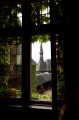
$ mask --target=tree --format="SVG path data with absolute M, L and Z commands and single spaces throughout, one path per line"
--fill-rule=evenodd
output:
M 48 34 L 44 34 L 46 35 L 36 35 L 32 36 L 32 43 L 37 42 L 38 41 L 43 43 L 49 41 L 50 41 L 50 35 Z

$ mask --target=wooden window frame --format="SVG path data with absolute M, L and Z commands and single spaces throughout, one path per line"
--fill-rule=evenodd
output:
M 53 104 L 53 109 L 54 113 L 57 113 L 58 108 L 57 103 L 57 82 L 56 78 L 57 74 L 56 67 L 56 53 L 55 38 L 55 34 L 58 33 L 58 34 L 62 33 L 62 27 L 61 17 L 60 19 L 60 23 L 54 23 L 54 8 L 55 10 L 56 8 L 54 0 L 50 0 L 50 24 L 40 25 L 31 25 L 31 1 L 29 0 L 17 0 L 17 4 L 18 3 L 22 4 L 22 27 L 16 28 L 12 28 L 0 29 L 0 37 L 3 36 L 22 36 L 22 97 L 21 99 L 15 98 L 0 98 L 0 103 L 11 104 L 18 105 L 19 104 L 23 106 L 33 105 L 40 105 L 41 103 L 41 106 L 48 106 Z M 30 40 L 31 35 L 38 34 L 43 34 L 46 33 L 50 34 L 51 38 L 51 61 L 52 71 L 52 102 L 41 102 L 31 101 L 30 98 L 30 64 L 31 48 L 31 38 Z M 7 0 L 2 0 L 2 1 L 5 6 L 8 2 L 5 1 Z M 12 0 L 11 3 L 12 4 L 16 4 L 16 0 Z M 59 15 L 59 14 L 56 10 L 57 15 Z M 11 1 L 9 0 L 8 0 L 9 2 Z M 26 74 L 27 72 L 27 76 Z

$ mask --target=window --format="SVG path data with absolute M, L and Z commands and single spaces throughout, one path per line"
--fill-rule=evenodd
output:
M 28 100 L 29 104 L 31 103 L 39 103 L 43 104 L 48 105 L 53 103 L 53 109 L 58 109 L 58 105 L 62 102 L 63 102 L 64 98 L 65 84 L 64 80 L 63 59 L 63 47 L 62 30 L 61 25 L 62 17 L 61 4 L 61 0 L 54 0 L 56 1 L 48 0 L 34 0 L 23 2 L 19 1 L 10 3 L 12 2 L 9 1 L 8 3 L 4 2 L 0 8 L 0 37 L 0 89 L 0 97 L 17 98 L 18 98 L 18 100 L 22 99 L 25 105 L 26 104 Z M 42 73 L 40 74 L 38 70 L 38 66 L 35 66 L 35 62 L 32 58 L 32 43 L 38 42 L 36 41 L 40 41 L 40 46 L 41 46 L 45 43 L 45 42 L 50 41 L 50 59 L 49 59 L 42 64 Z M 42 100 L 37 100 L 39 102 L 36 102 L 36 99 L 40 96 L 39 93 L 48 88 L 51 88 L 51 93 L 49 97 L 50 99 L 44 94 L 43 96 L 41 95 Z M 40 83 L 40 76 L 42 76 L 42 82 Z M 42 55 L 44 54 L 40 53 L 40 57 L 44 57 Z M 44 71 L 44 64 L 46 69 Z M 45 82 L 42 85 L 41 83 Z M 42 51 L 42 47 L 41 47 L 41 51 Z M 34 79 L 35 81 L 31 80 Z M 38 93 L 36 91 L 37 89 Z M 48 82 L 45 81 L 47 80 Z
M 11 4 L 10 2 L 5 3 L 4 1 L 3 3 L 0 7 L 0 28 L 2 32 L 0 34 L 0 97 L 15 98 L 21 98 L 22 94 L 21 96 L 22 90 L 22 34 L 20 28 L 21 30 L 22 24 L 22 5 L 20 4 L 15 3 Z M 17 30 L 18 28 L 18 32 Z

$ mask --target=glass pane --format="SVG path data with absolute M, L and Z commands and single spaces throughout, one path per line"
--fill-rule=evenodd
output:
M 57 99 L 60 107 L 61 104 L 64 100 L 65 86 L 65 82 L 64 73 L 63 60 L 63 49 L 64 51 L 63 46 L 63 42 L 62 35 L 60 34 L 56 34 L 56 54 L 57 68 Z
M 5 45 L 5 52 L 6 56 L 8 54 L 10 54 L 10 45 Z
M 17 26 L 18 27 L 22 26 L 22 6 L 18 4 L 18 5 L 13 6 L 15 5 L 9 6 L 11 5 L 5 6 L 1 6 L 0 9 L 0 28 L 4 28 L 13 27 Z
M 11 53 L 12 55 L 16 55 L 16 45 L 11 45 Z
M 54 0 L 54 7 L 52 8 L 53 10 L 52 9 L 53 15 L 52 13 L 53 18 L 53 22 L 56 23 L 60 23 L 62 19 L 62 13 L 61 4 L 61 0 Z
M 21 65 L 22 63 L 22 55 L 17 55 L 17 65 Z
M 19 51 L 22 51 L 22 44 L 21 42 L 22 40 L 21 39 L 23 38 L 19 37 L 14 37 L 2 38 L 1 36 L 0 41 L 0 97 L 2 96 L 7 97 L 11 97 L 15 98 L 17 97 L 21 97 L 21 90 L 22 84 L 21 86 L 22 78 L 22 72 L 21 65 L 18 65 L 17 60 L 17 56 L 19 56 L 19 60 L 20 58 L 22 62 L 22 52 Z M 18 51 L 17 53 L 17 47 L 20 46 L 21 46 L 20 50 L 19 48 Z M 20 56 L 19 54 L 20 52 Z
M 46 35 L 38 35 L 32 36 L 32 41 L 34 41 L 34 43 L 32 43 L 31 52 L 32 56 L 30 57 L 32 58 L 31 61 L 31 86 L 33 86 L 29 89 L 31 89 L 31 99 L 36 99 L 40 101 L 52 101 L 52 86 L 51 81 L 52 83 L 51 74 L 51 48 L 50 35 L 48 34 L 44 34 Z M 46 42 L 46 43 L 44 42 L 45 40 Z
M 61 5 L 61 0 L 54 0 L 56 4 L 58 10 L 60 14 L 62 14 Z
M 49 24 L 50 22 L 50 4 L 49 6 L 50 1 L 48 0 L 43 0 L 36 2 L 38 1 L 34 0 L 33 2 L 32 0 L 31 7 L 31 14 L 32 22 L 31 20 L 32 24 L 38 25 L 43 24 Z

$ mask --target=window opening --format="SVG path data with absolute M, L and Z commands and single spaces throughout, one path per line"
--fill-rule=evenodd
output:
M 36 35 L 32 36 L 32 41 L 34 41 L 34 43 L 32 43 L 32 51 L 31 51 L 32 53 L 31 58 L 32 56 L 31 61 L 31 89 L 32 87 L 31 91 L 32 91 L 31 95 L 31 99 L 35 99 L 41 101 L 52 101 L 52 85 L 51 80 L 52 82 L 51 73 L 51 46 L 50 35 L 48 34 L 44 34 L 46 35 Z M 43 41 L 48 41 L 46 42 Z

